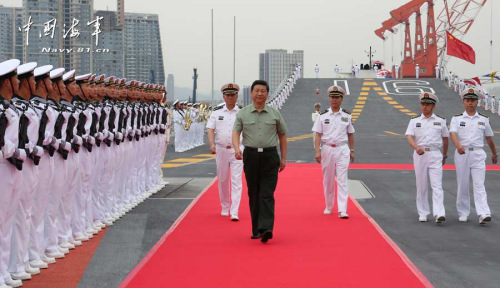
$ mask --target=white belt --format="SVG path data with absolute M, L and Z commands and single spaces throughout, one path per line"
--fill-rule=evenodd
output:
M 440 147 L 427 147 L 423 148 L 424 150 L 425 151 L 440 151 Z
M 465 147 L 464 146 L 465 150 L 471 151 L 474 151 L 483 150 L 483 147 Z

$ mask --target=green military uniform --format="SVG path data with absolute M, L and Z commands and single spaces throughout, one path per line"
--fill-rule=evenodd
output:
M 252 220 L 252 232 L 254 236 L 258 235 L 266 231 L 272 231 L 274 224 L 274 208 L 275 204 L 274 193 L 277 183 L 280 164 L 280 158 L 277 152 L 276 146 L 278 145 L 278 134 L 282 135 L 287 133 L 287 127 L 280 113 L 275 109 L 267 105 L 259 112 L 252 103 L 240 110 L 237 115 L 233 130 L 241 132 L 243 138 L 242 143 L 245 147 L 243 154 L 243 158 L 244 170 L 247 183 L 251 216 Z

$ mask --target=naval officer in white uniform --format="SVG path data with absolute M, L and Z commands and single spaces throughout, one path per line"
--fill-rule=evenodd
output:
M 348 189 L 348 169 L 349 163 L 354 161 L 354 134 L 355 130 L 353 126 L 350 112 L 340 107 L 343 97 L 346 93 L 343 88 L 336 86 L 331 86 L 328 90 L 330 104 L 330 108 L 322 112 L 317 118 L 312 130 L 316 135 L 315 150 L 316 152 L 315 157 L 316 161 L 322 165 L 324 194 L 326 206 L 323 214 L 330 214 L 334 205 L 335 195 L 335 178 L 337 181 L 337 195 L 338 217 L 344 219 L 349 217 L 347 213 Z M 323 143 L 320 151 L 320 142 Z
M 447 157 L 449 132 L 444 118 L 433 113 L 438 101 L 437 96 L 431 93 L 421 93 L 419 97 L 422 114 L 411 119 L 405 134 L 411 147 L 414 149 L 413 157 L 416 180 L 416 187 L 417 191 L 416 204 L 420 222 L 427 222 L 427 216 L 430 212 L 428 197 L 428 186 L 429 180 L 432 188 L 433 212 L 436 223 L 440 223 L 446 221 L 443 200 L 442 177 L 442 167 Z
M 452 119 L 450 125 L 450 136 L 456 148 L 454 158 L 456 167 L 457 187 L 458 185 L 457 198 L 457 208 L 459 216 L 459 221 L 466 222 L 470 213 L 469 181 L 472 175 L 474 201 L 477 215 L 479 216 L 479 223 L 484 224 L 491 221 L 491 213 L 487 201 L 487 196 L 484 184 L 485 178 L 485 163 L 487 156 L 483 148 L 485 137 L 492 154 L 491 159 L 493 164 L 497 164 L 498 160 L 498 155 L 493 138 L 494 134 L 489 122 L 488 116 L 478 113 L 477 108 L 480 92 L 476 89 L 470 88 L 462 91 L 461 96 L 465 110 L 463 113 L 455 115 Z
M 239 108 L 236 104 L 238 97 L 239 85 L 230 83 L 222 86 L 221 91 L 223 94 L 225 105 L 216 107 L 211 114 L 206 126 L 208 130 L 208 137 L 211 153 L 216 155 L 217 172 L 220 201 L 222 208 L 221 215 L 226 216 L 230 215 L 231 220 L 235 221 L 239 221 L 238 212 L 241 198 L 242 188 L 242 179 L 243 161 L 235 159 L 235 150 L 232 143 L 232 131 L 236 117 Z M 240 146 L 240 150 L 243 150 L 243 146 Z

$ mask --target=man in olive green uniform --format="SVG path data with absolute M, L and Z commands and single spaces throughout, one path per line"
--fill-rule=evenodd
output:
M 232 138 L 236 159 L 243 159 L 244 170 L 247 183 L 252 224 L 252 239 L 261 238 L 261 242 L 265 243 L 273 237 L 274 215 L 274 208 L 275 204 L 274 193 L 277 183 L 279 173 L 285 168 L 287 148 L 286 132 L 287 128 L 280 113 L 275 109 L 265 104 L 269 93 L 269 87 L 266 81 L 256 79 L 251 87 L 252 104 L 243 108 L 237 113 Z M 242 133 L 242 143 L 245 147 L 243 154 L 239 148 Z M 278 142 L 280 146 L 281 160 L 277 150 Z

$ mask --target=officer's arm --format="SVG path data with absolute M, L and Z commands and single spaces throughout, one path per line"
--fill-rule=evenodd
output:
M 280 148 L 281 156 L 280 168 L 279 169 L 280 172 L 284 170 L 286 164 L 287 146 L 287 141 L 286 134 L 278 134 Z
M 492 153 L 492 161 L 495 165 L 498 160 L 498 156 L 495 144 L 492 136 L 487 136 L 485 137 L 488 145 L 489 146 Z
M 420 148 L 421 147 L 417 146 L 416 141 L 415 143 L 414 136 L 412 135 L 407 135 L 407 138 L 408 142 L 413 149 L 415 150 L 419 150 Z
M 320 146 L 321 138 L 323 133 L 315 132 L 312 133 L 316 133 L 315 144 L 315 151 L 316 153 L 320 153 Z
M 449 144 L 449 140 L 448 137 L 444 137 L 442 138 L 443 144 L 443 158 L 446 159 L 448 151 Z
M 348 133 L 348 140 L 350 151 L 350 159 L 351 163 L 354 162 L 354 133 Z
M 210 128 L 207 128 L 208 132 L 208 134 L 207 134 L 210 147 L 211 153 L 214 154 L 215 154 L 215 150 L 214 135 L 215 130 Z

